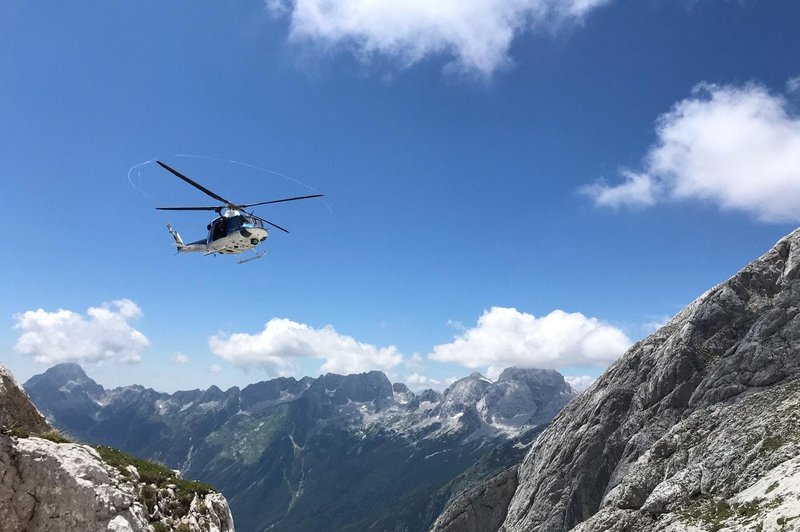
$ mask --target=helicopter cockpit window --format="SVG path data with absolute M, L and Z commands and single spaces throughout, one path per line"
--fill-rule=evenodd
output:
M 228 233 L 236 231 L 241 227 L 242 219 L 238 217 L 232 217 L 227 220 L 227 229 Z

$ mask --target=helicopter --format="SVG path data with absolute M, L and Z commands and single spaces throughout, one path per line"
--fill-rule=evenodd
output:
M 322 193 L 247 204 L 236 204 L 224 198 L 160 161 L 156 161 L 157 164 L 177 177 L 223 204 L 218 206 L 172 207 L 157 207 L 156 210 L 183 211 L 215 211 L 219 216 L 208 224 L 208 236 L 204 239 L 189 243 L 184 243 L 179 233 L 168 223 L 167 227 L 175 242 L 178 253 L 189 252 L 200 252 L 206 255 L 224 254 L 235 255 L 252 249 L 267 239 L 269 232 L 264 223 L 289 234 L 288 230 L 263 218 L 245 210 L 250 207 L 321 197 Z M 266 253 L 262 251 L 252 257 L 237 261 L 242 263 L 261 258 Z

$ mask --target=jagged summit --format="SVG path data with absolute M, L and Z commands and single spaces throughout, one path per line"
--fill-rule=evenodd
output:
M 730 279 L 707 291 L 651 336 L 633 346 L 601 376 L 593 386 L 569 404 L 537 440 L 518 469 L 501 488 L 518 482 L 516 489 L 504 491 L 496 486 L 474 498 L 513 492 L 506 512 L 495 512 L 491 526 L 474 528 L 479 519 L 456 510 L 445 512 L 437 523 L 436 530 L 496 530 L 502 525 L 504 532 L 568 530 L 582 522 L 581 530 L 683 530 L 692 523 L 689 515 L 700 515 L 713 504 L 737 504 L 736 494 L 788 458 L 798 456 L 798 443 L 791 410 L 800 404 L 797 382 L 800 371 L 800 230 L 796 230 Z M 731 470 L 741 475 L 731 478 Z

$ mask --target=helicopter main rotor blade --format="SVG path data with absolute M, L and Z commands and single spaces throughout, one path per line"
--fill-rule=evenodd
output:
M 295 197 L 288 198 L 276 200 L 267 201 L 242 205 L 236 207 L 245 208 L 255 206 L 285 202 L 306 199 L 320 197 L 324 194 L 316 194 L 314 195 L 310 195 Z
M 227 205 L 233 205 L 233 203 L 226 199 L 213 192 L 196 182 L 160 161 L 156 161 L 160 166 L 173 174 L 184 181 L 191 185 L 200 190 L 211 197 L 225 203 Z
M 258 219 L 267 224 L 287 233 L 289 233 L 289 231 L 288 230 L 261 217 L 251 213 L 247 214 L 254 217 Z
M 212 207 L 206 206 L 199 207 L 157 207 L 156 210 L 186 211 L 215 211 L 224 207 L 225 206 L 216 206 Z

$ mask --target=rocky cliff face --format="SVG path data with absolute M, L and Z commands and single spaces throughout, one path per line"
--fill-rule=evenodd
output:
M 382 372 L 346 376 L 330 374 L 314 379 L 281 378 L 223 391 L 218 388 L 164 394 L 136 386 L 107 391 L 73 367 L 57 366 L 26 382 L 26 390 L 54 424 L 84 440 L 120 447 L 127 452 L 156 459 L 181 470 L 187 477 L 202 479 L 221 489 L 231 502 L 240 531 L 362 530 L 368 528 L 379 530 L 415 531 L 427 528 L 452 496 L 520 461 L 528 445 L 574 394 L 558 372 L 508 369 L 494 384 L 478 373 L 459 380 L 441 394 L 429 389 L 416 394 L 401 383 L 392 384 Z
M 95 448 L 68 442 L 49 427 L 5 368 L 0 366 L 0 504 L 0 528 L 5 532 L 109 531 L 124 532 L 183 530 L 194 532 L 233 532 L 233 521 L 226 501 L 220 494 L 209 492 L 208 487 L 187 483 L 165 468 L 135 460 L 112 449 L 102 449 L 116 458 L 118 463 L 108 463 Z
M 0 427 L 5 427 L 9 430 L 18 429 L 27 432 L 43 432 L 50 428 L 43 417 L 28 399 L 27 395 L 18 385 L 13 376 L 5 367 L 0 364 Z
M 770 251 L 731 278 L 701 296 L 653 335 L 635 345 L 585 392 L 564 409 L 536 441 L 518 469 L 517 486 L 508 504 L 501 531 L 561 531 L 575 528 L 584 532 L 606 530 L 717 530 L 723 528 L 776 530 L 798 518 L 798 409 L 800 402 L 800 255 L 800 229 L 778 242 Z M 493 527 L 446 528 L 458 509 L 456 505 L 439 517 L 440 530 L 498 530 Z

